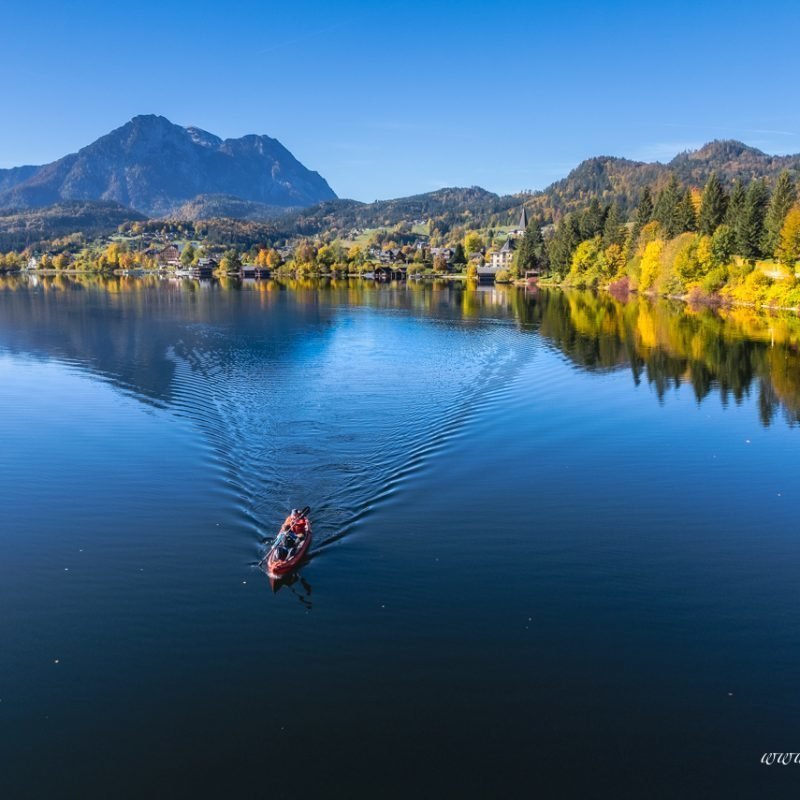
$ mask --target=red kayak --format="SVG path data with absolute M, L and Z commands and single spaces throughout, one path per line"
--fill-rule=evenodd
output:
M 285 533 L 280 533 L 267 555 L 265 561 L 267 572 L 273 576 L 285 575 L 295 569 L 301 562 L 309 548 L 312 537 L 311 524 L 307 517 L 303 517 L 305 531 L 302 536 L 293 530 L 290 538 Z

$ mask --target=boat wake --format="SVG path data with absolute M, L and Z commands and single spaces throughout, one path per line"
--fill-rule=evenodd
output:
M 241 528 L 249 532 L 259 552 L 252 565 L 261 565 L 265 545 L 270 543 L 290 507 L 311 504 L 316 536 L 309 558 L 313 558 L 352 533 L 456 438 L 466 434 L 473 420 L 486 412 L 510 389 L 517 374 L 534 353 L 536 337 L 521 337 L 511 324 L 489 323 L 468 329 L 452 323 L 392 316 L 359 309 L 349 312 L 346 324 L 316 327 L 288 342 L 231 330 L 209 331 L 203 341 L 193 334 L 191 348 L 178 342 L 170 355 L 175 364 L 174 409 L 188 417 L 205 432 L 210 456 L 220 471 L 220 487 L 234 506 Z

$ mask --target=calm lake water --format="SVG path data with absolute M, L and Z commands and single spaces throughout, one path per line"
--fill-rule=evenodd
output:
M 437 285 L 389 286 L 355 283 L 238 285 L 5 279 L 0 284 L 0 796 L 5 798 L 402 797 L 797 797 L 800 765 L 764 767 L 764 752 L 800 750 L 800 475 L 800 321 L 742 310 L 719 312 L 582 294 Z M 290 506 L 312 506 L 314 552 L 294 581 L 275 590 L 256 564 Z

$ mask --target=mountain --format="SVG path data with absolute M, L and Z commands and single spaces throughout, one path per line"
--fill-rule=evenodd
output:
M 338 199 L 319 175 L 304 168 L 278 141 L 262 135 L 224 141 L 198 128 L 182 128 L 159 116 L 138 117 L 77 153 L 43 167 L 26 166 L 0 172 L 0 208 L 34 209 L 58 202 L 52 213 L 32 214 L 32 235 L 45 239 L 52 221 L 55 238 L 67 232 L 65 198 L 78 198 L 85 204 L 98 197 L 126 205 L 151 216 L 168 216 L 179 221 L 212 220 L 222 243 L 325 234 L 326 238 L 349 238 L 354 230 L 402 226 L 406 239 L 415 235 L 414 223 L 429 223 L 444 234 L 456 227 L 496 227 L 516 224 L 523 205 L 546 221 L 556 220 L 568 212 L 584 208 L 592 198 L 618 203 L 625 214 L 633 211 L 646 184 L 658 190 L 674 174 L 684 186 L 701 188 L 713 170 L 728 186 L 736 179 L 766 178 L 770 184 L 784 168 L 800 177 L 800 155 L 771 156 L 737 141 L 713 141 L 696 150 L 680 153 L 667 163 L 637 161 L 604 155 L 583 161 L 564 178 L 536 193 L 500 196 L 479 187 L 447 188 L 419 195 L 369 203 Z M 103 219 L 112 231 L 125 218 L 124 208 L 111 213 L 85 205 L 68 232 L 101 232 Z M 13 223 L 16 237 L 25 235 L 24 214 L 17 213 Z
M 784 168 L 800 174 L 800 155 L 772 156 L 739 141 L 712 141 L 699 149 L 678 154 L 669 163 L 645 162 L 609 156 L 599 156 L 583 161 L 564 178 L 537 192 L 530 194 L 498 196 L 479 187 L 443 189 L 420 195 L 365 204 L 350 200 L 328 201 L 284 215 L 273 222 L 282 235 L 314 235 L 323 232 L 331 236 L 344 235 L 356 228 L 392 227 L 396 225 L 429 220 L 443 232 L 456 225 L 497 226 L 516 224 L 522 205 L 549 222 L 568 212 L 583 209 L 594 196 L 606 203 L 617 202 L 624 214 L 631 212 L 637 204 L 642 190 L 647 185 L 660 189 L 673 173 L 684 186 L 702 188 L 711 172 L 716 171 L 723 183 L 730 185 L 737 177 L 747 182 L 754 178 L 765 178 L 771 183 Z
M 335 194 L 321 176 L 303 166 L 280 142 L 267 136 L 250 135 L 237 139 L 222 139 L 198 128 L 178 126 L 161 116 L 143 114 L 76 152 L 44 166 L 0 170 L 0 208 L 38 208 L 68 200 L 110 200 L 152 216 L 165 216 L 201 195 L 223 195 L 276 208 L 301 207 L 336 198 Z
M 636 204 L 644 186 L 649 185 L 658 188 L 668 180 L 670 173 L 674 173 L 682 185 L 702 188 L 710 174 L 715 171 L 723 182 L 729 185 L 738 177 L 746 182 L 754 178 L 767 178 L 771 183 L 784 168 L 800 174 L 800 155 L 770 156 L 757 149 L 733 140 L 716 140 L 696 150 L 679 153 L 668 164 L 642 162 L 608 156 L 595 157 L 582 162 L 563 179 L 559 180 L 540 192 L 534 193 L 526 203 L 532 210 L 550 218 L 585 206 L 593 196 L 604 202 L 617 202 L 624 212 L 630 211 Z
M 121 223 L 146 220 L 144 215 L 111 201 L 67 201 L 41 209 L 19 210 L 0 210 L 0 252 L 30 248 L 34 250 L 43 249 L 53 238 L 65 237 L 78 232 L 89 238 L 114 232 Z

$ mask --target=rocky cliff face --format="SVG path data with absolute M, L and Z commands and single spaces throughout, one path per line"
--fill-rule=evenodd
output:
M 79 151 L 45 166 L 0 170 L 0 208 L 37 208 L 68 200 L 111 200 L 152 216 L 166 215 L 199 195 L 223 195 L 276 207 L 302 207 L 337 197 L 319 173 L 307 169 L 278 141 L 267 136 L 250 135 L 237 139 L 224 140 L 200 129 L 181 127 L 160 116 L 139 116 Z

